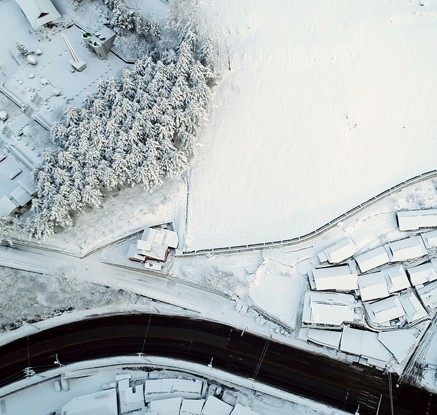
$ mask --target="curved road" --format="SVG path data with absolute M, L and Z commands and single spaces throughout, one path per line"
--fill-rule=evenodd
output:
M 8 344 L 0 348 L 0 384 L 3 385 L 23 377 L 23 368 L 31 367 L 37 372 L 52 368 L 56 353 L 63 364 L 96 358 L 140 353 L 181 359 L 207 365 L 213 357 L 213 367 L 268 384 L 293 393 L 313 399 L 353 413 L 360 404 L 360 415 L 375 414 L 381 396 L 380 415 L 402 414 L 421 415 L 437 414 L 437 396 L 411 386 L 402 384 L 399 388 L 395 388 L 396 378 L 392 381 L 393 399 L 393 412 L 389 396 L 390 380 L 388 376 L 361 366 L 345 364 L 323 356 L 316 355 L 240 331 L 221 324 L 172 316 L 137 314 L 96 318 L 50 329 Z

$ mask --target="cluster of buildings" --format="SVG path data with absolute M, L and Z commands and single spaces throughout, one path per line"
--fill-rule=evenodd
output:
M 145 269 L 161 270 L 162 266 L 162 263 L 166 262 L 171 249 L 176 249 L 179 243 L 179 239 L 177 233 L 168 226 L 170 225 L 161 225 L 161 227 L 155 228 L 149 227 L 144 230 L 140 239 L 136 240 L 135 243 L 130 244 L 127 255 L 127 258 L 135 263 L 139 263 L 144 264 Z
M 371 356 L 366 356 L 367 362 L 387 362 L 394 358 L 399 363 L 417 342 L 423 322 L 428 321 L 437 308 L 437 259 L 433 259 L 437 251 L 437 208 L 428 210 L 402 211 L 396 212 L 400 231 L 415 233 L 407 237 L 358 254 L 354 242 L 350 239 L 344 239 L 333 245 L 328 247 L 318 254 L 321 265 L 312 270 L 308 275 L 311 290 L 306 292 L 304 299 L 302 322 L 304 336 L 309 341 L 362 357 L 366 355 L 366 350 L 376 352 Z
M 253 410 L 235 401 L 236 397 L 223 391 L 221 387 L 214 385 L 208 386 L 207 381 L 193 378 L 188 379 L 178 378 L 146 379 L 133 379 L 131 374 L 116 375 L 114 382 L 102 386 L 102 390 L 91 394 L 76 397 L 63 406 L 60 415 L 122 415 L 126 414 L 137 415 L 258 415 Z M 68 380 L 62 379 L 55 382 L 55 389 L 62 393 L 61 383 L 64 388 L 68 388 Z
M 10 26 L 0 28 L 5 44 L 3 50 L 8 52 L 0 57 L 0 61 L 5 64 L 0 73 L 0 215 L 11 215 L 23 213 L 29 206 L 36 192 L 31 173 L 35 166 L 41 163 L 44 150 L 50 146 L 49 131 L 54 122 L 58 122 L 66 105 L 81 106 L 85 95 L 97 92 L 99 82 L 117 74 L 128 65 L 115 54 L 109 53 L 114 42 L 115 33 L 105 26 L 95 33 L 84 32 L 74 24 L 67 27 L 63 24 L 57 26 L 62 16 L 50 0 L 13 0 L 1 3 L 2 14 L 11 16 Z M 24 55 L 16 47 L 17 42 L 27 51 Z

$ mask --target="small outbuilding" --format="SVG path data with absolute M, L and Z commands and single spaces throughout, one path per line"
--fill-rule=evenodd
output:
M 405 261 L 425 256 L 428 252 L 424 245 L 421 236 L 415 236 L 388 243 L 386 246 L 389 253 L 391 263 L 392 262 L 398 262 Z
M 351 257 L 355 254 L 356 250 L 356 246 L 352 240 L 348 238 L 349 239 L 344 239 L 328 247 L 318 254 L 318 257 L 321 263 L 326 262 L 333 264 L 337 264 L 342 262 Z
M 357 275 L 351 272 L 349 265 L 342 265 L 340 266 L 336 266 L 320 268 L 316 268 L 309 273 L 309 277 L 311 288 L 318 290 L 345 291 L 343 292 L 353 291 L 358 288 L 357 279 Z

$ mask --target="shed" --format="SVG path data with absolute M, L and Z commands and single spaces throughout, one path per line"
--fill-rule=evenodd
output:
M 387 277 L 387 281 L 388 291 L 392 293 L 400 291 L 410 287 L 410 284 L 406 273 L 402 265 L 403 264 L 396 264 L 387 268 L 382 271 Z
M 413 291 L 410 290 L 403 293 L 399 296 L 403 309 L 404 309 L 407 322 L 410 324 L 425 318 L 428 317 L 428 314 L 419 300 Z
M 390 259 L 384 247 L 382 246 L 371 250 L 357 256 L 355 258 L 361 272 L 363 273 L 378 267 L 386 264 L 390 262 Z
M 15 0 L 22 10 L 29 22 L 32 28 L 35 30 L 49 23 L 51 23 L 61 18 L 61 14 L 57 11 L 51 0 Z

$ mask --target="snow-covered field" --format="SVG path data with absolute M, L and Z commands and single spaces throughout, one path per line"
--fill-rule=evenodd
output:
M 310 231 L 385 189 L 422 172 L 434 169 L 437 164 L 437 82 L 434 75 L 437 63 L 437 50 L 431 40 L 437 36 L 437 3 L 405 0 L 389 1 L 312 0 L 303 2 L 250 0 L 226 0 L 219 2 L 204 0 L 201 4 L 210 28 L 216 32 L 225 71 L 222 82 L 216 92 L 215 107 L 202 137 L 203 147 L 194 163 L 190 178 L 189 213 L 185 249 L 194 249 L 226 246 L 290 238 Z

